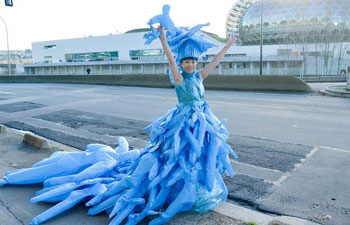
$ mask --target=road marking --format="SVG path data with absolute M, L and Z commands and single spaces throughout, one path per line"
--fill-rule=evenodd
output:
M 330 150 L 343 152 L 348 153 L 350 153 L 350 150 L 336 148 L 323 146 L 319 146 L 320 148 Z
M 237 174 L 242 174 L 247 175 L 251 177 L 262 179 L 269 181 L 272 183 L 277 181 L 279 180 L 282 175 L 283 177 L 284 172 L 267 168 L 257 166 L 244 163 L 233 160 L 231 160 L 232 167 L 234 168 L 234 172 Z
M 17 93 L 9 92 L 0 91 L 0 94 L 15 95 Z
M 299 168 L 302 164 L 311 159 L 314 154 L 321 148 L 319 147 L 315 147 L 315 148 L 311 150 L 309 154 L 306 155 L 306 157 L 301 159 L 300 162 L 300 163 L 295 164 L 294 168 L 291 171 L 287 172 L 283 175 L 281 177 L 278 181 L 274 182 L 274 185 L 278 186 L 280 185 Z

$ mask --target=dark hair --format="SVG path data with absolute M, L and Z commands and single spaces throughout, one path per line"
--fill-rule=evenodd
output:
M 197 58 L 193 57 L 186 57 L 180 60 L 182 61 L 180 61 L 182 64 L 183 60 L 196 60 L 197 62 Z

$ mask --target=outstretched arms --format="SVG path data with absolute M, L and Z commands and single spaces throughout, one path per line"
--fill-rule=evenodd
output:
M 183 78 L 177 66 L 177 64 L 174 55 L 171 50 L 167 42 L 164 29 L 162 26 L 158 29 L 161 29 L 161 33 L 160 38 L 159 36 L 163 48 L 166 56 L 169 62 L 169 66 L 171 73 L 171 75 L 173 79 L 176 84 L 180 84 L 182 82 Z
M 233 37 L 229 37 L 229 38 L 226 44 L 223 48 L 214 58 L 206 67 L 199 71 L 199 73 L 202 79 L 204 80 L 211 72 L 217 66 L 218 66 L 221 60 L 224 56 L 227 51 L 231 46 L 235 40 Z

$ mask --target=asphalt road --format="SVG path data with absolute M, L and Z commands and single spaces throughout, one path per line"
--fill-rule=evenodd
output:
M 350 184 L 344 171 L 348 171 L 349 167 L 347 162 L 350 158 L 350 101 L 346 99 L 321 96 L 314 94 L 289 93 L 245 92 L 206 91 L 206 98 L 215 114 L 221 119 L 227 118 L 226 126 L 230 133 L 229 143 L 240 157 L 237 161 L 232 162 L 237 175 L 234 179 L 225 178 L 229 191 L 229 197 L 231 201 L 248 207 L 273 213 L 291 215 L 326 224 L 350 224 L 350 201 L 342 201 L 346 194 L 344 190 L 350 190 Z M 96 142 L 116 145 L 118 136 L 122 135 L 127 138 L 132 148 L 142 148 L 148 140 L 148 134 L 142 130 L 156 117 L 160 117 L 176 104 L 176 96 L 173 90 L 167 89 L 65 84 L 0 84 L 0 123 L 17 129 L 30 130 L 38 134 L 83 150 L 87 144 Z M 316 169 L 318 165 L 324 165 L 330 170 Z M 322 190 L 318 194 L 312 190 Z M 309 191 L 312 198 L 307 198 Z M 332 215 L 331 219 L 325 215 Z M 288 207 L 282 207 L 287 203 Z

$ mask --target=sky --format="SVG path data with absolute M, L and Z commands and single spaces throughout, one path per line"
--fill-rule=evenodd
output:
M 10 50 L 20 50 L 31 49 L 32 42 L 55 40 L 74 38 L 80 38 L 86 36 L 96 36 L 123 33 L 132 29 L 148 27 L 147 21 L 155 15 L 161 14 L 163 5 L 168 3 L 171 7 L 170 12 L 170 16 L 176 26 L 183 26 L 190 27 L 198 24 L 210 22 L 210 26 L 203 28 L 203 30 L 218 34 L 221 38 L 225 36 L 225 23 L 227 15 L 236 0 L 13 0 L 13 7 L 8 7 L 4 5 L 4 1 L 0 1 L 0 16 L 4 19 L 7 24 L 9 45 Z M 6 37 L 6 31 L 4 23 L 0 20 L 0 50 L 7 50 Z

